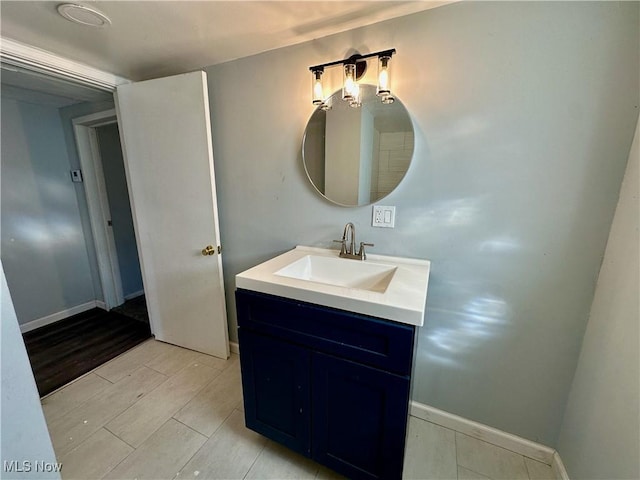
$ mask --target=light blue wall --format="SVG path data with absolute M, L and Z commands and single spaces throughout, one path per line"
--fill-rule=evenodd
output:
M 70 177 L 70 166 L 60 118 L 56 107 L 33 104 L 2 97 L 1 140 L 1 158 L 2 260 L 19 321 L 22 324 L 86 303 L 95 299 L 90 267 L 75 189 Z
M 331 247 L 347 221 L 356 223 L 359 239 L 377 245 L 370 252 L 431 259 L 432 271 L 425 325 L 420 330 L 412 399 L 550 445 L 555 445 L 620 187 L 638 113 L 639 6 L 638 2 L 462 2 L 286 48 L 208 68 L 213 142 L 231 339 L 235 339 L 234 274 L 300 244 Z M 317 195 L 303 173 L 300 150 L 305 125 L 311 114 L 309 66 L 345 57 L 351 47 L 366 52 L 395 47 L 393 87 L 415 120 L 416 150 L 413 164 L 399 188 L 380 204 L 397 206 L 396 229 L 372 229 L 370 207 L 346 209 L 332 205 Z
M 143 287 L 134 229 L 127 186 L 122 151 L 117 123 L 96 128 L 111 217 L 124 297 L 141 292 Z

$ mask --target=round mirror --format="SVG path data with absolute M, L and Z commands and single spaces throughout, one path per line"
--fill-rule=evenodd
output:
M 414 152 L 414 134 L 412 122 L 404 105 L 396 98 L 393 103 L 382 103 L 374 85 L 360 85 L 361 105 L 355 108 L 342 99 L 342 89 L 335 92 L 326 103 L 328 109 L 318 107 L 311 116 L 305 131 L 302 153 L 304 166 L 309 179 L 315 188 L 330 201 L 345 206 L 361 206 L 375 202 L 391 193 L 400 182 L 408 170 Z

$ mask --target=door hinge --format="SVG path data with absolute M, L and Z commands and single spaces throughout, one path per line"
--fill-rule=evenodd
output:
M 220 244 L 219 246 L 218 244 L 217 249 L 218 254 L 221 254 L 222 248 Z
M 113 224 L 112 220 L 108 220 L 107 223 L 108 226 L 113 226 Z

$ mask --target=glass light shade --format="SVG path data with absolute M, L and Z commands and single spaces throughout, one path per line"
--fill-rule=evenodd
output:
M 390 75 L 389 66 L 390 56 L 380 56 L 378 59 L 378 77 L 377 96 L 385 96 L 390 95 Z
M 361 106 L 362 105 L 361 100 L 360 87 L 358 83 L 355 83 L 353 91 L 353 96 L 349 102 L 350 107 L 357 108 Z
M 323 70 L 316 70 L 312 72 L 312 103 L 315 105 L 321 105 L 324 101 L 324 97 L 322 81 Z
M 327 98 L 321 103 L 317 106 L 322 110 L 327 111 L 332 109 L 332 102 L 333 100 L 331 96 L 330 96 Z
M 343 88 L 343 92 L 342 96 L 343 100 L 351 102 L 357 94 L 357 85 L 355 75 L 356 77 L 356 67 L 355 63 L 351 64 L 345 64 L 344 67 Z

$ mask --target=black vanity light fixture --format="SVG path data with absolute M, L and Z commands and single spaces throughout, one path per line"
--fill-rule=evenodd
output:
M 393 103 L 395 99 L 391 93 L 390 86 L 390 76 L 389 65 L 391 57 L 397 52 L 394 48 L 364 55 L 355 54 L 346 59 L 326 63 L 309 67 L 312 74 L 312 103 L 323 109 L 329 109 L 323 89 L 322 76 L 326 67 L 341 66 L 343 71 L 343 77 L 342 98 L 351 106 L 356 108 L 361 105 L 359 86 L 358 82 L 367 70 L 367 62 L 370 58 L 377 57 L 378 61 L 378 77 L 377 94 L 381 99 L 382 103 L 387 104 Z

